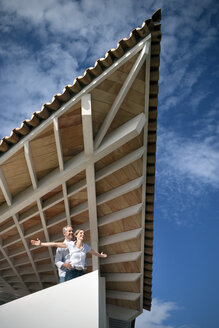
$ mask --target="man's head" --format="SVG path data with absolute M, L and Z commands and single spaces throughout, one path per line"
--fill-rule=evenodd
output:
M 70 226 L 67 226 L 63 227 L 63 233 L 65 237 L 66 240 L 68 241 L 72 241 L 73 237 L 73 228 Z

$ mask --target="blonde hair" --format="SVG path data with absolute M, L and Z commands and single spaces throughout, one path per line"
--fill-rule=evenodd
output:
M 84 229 L 77 229 L 74 233 L 74 237 L 78 238 L 77 237 L 77 236 L 80 231 L 84 231 Z

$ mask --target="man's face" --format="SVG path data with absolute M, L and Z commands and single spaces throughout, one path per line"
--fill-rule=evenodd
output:
M 71 241 L 73 238 L 73 231 L 72 227 L 67 227 L 67 230 L 64 234 L 66 240 Z

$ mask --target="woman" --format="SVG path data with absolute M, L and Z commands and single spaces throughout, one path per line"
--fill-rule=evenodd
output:
M 85 272 L 84 272 L 86 265 L 86 254 L 89 253 L 98 257 L 105 258 L 107 257 L 107 254 L 102 253 L 104 252 L 99 253 L 92 249 L 91 248 L 88 244 L 84 243 L 85 234 L 84 230 L 77 230 L 74 234 L 75 238 L 76 236 L 76 241 L 55 242 L 51 242 L 41 243 L 40 239 L 35 240 L 31 240 L 31 244 L 37 246 L 53 247 L 68 248 L 70 255 L 70 259 L 71 269 L 67 270 L 66 273 L 65 277 L 65 281 L 70 280 L 79 276 L 83 275 Z

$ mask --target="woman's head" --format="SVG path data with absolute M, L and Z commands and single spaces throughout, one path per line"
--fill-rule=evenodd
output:
M 74 235 L 77 239 L 78 240 L 82 240 L 83 241 L 85 237 L 85 231 L 82 229 L 77 229 L 74 234 Z

